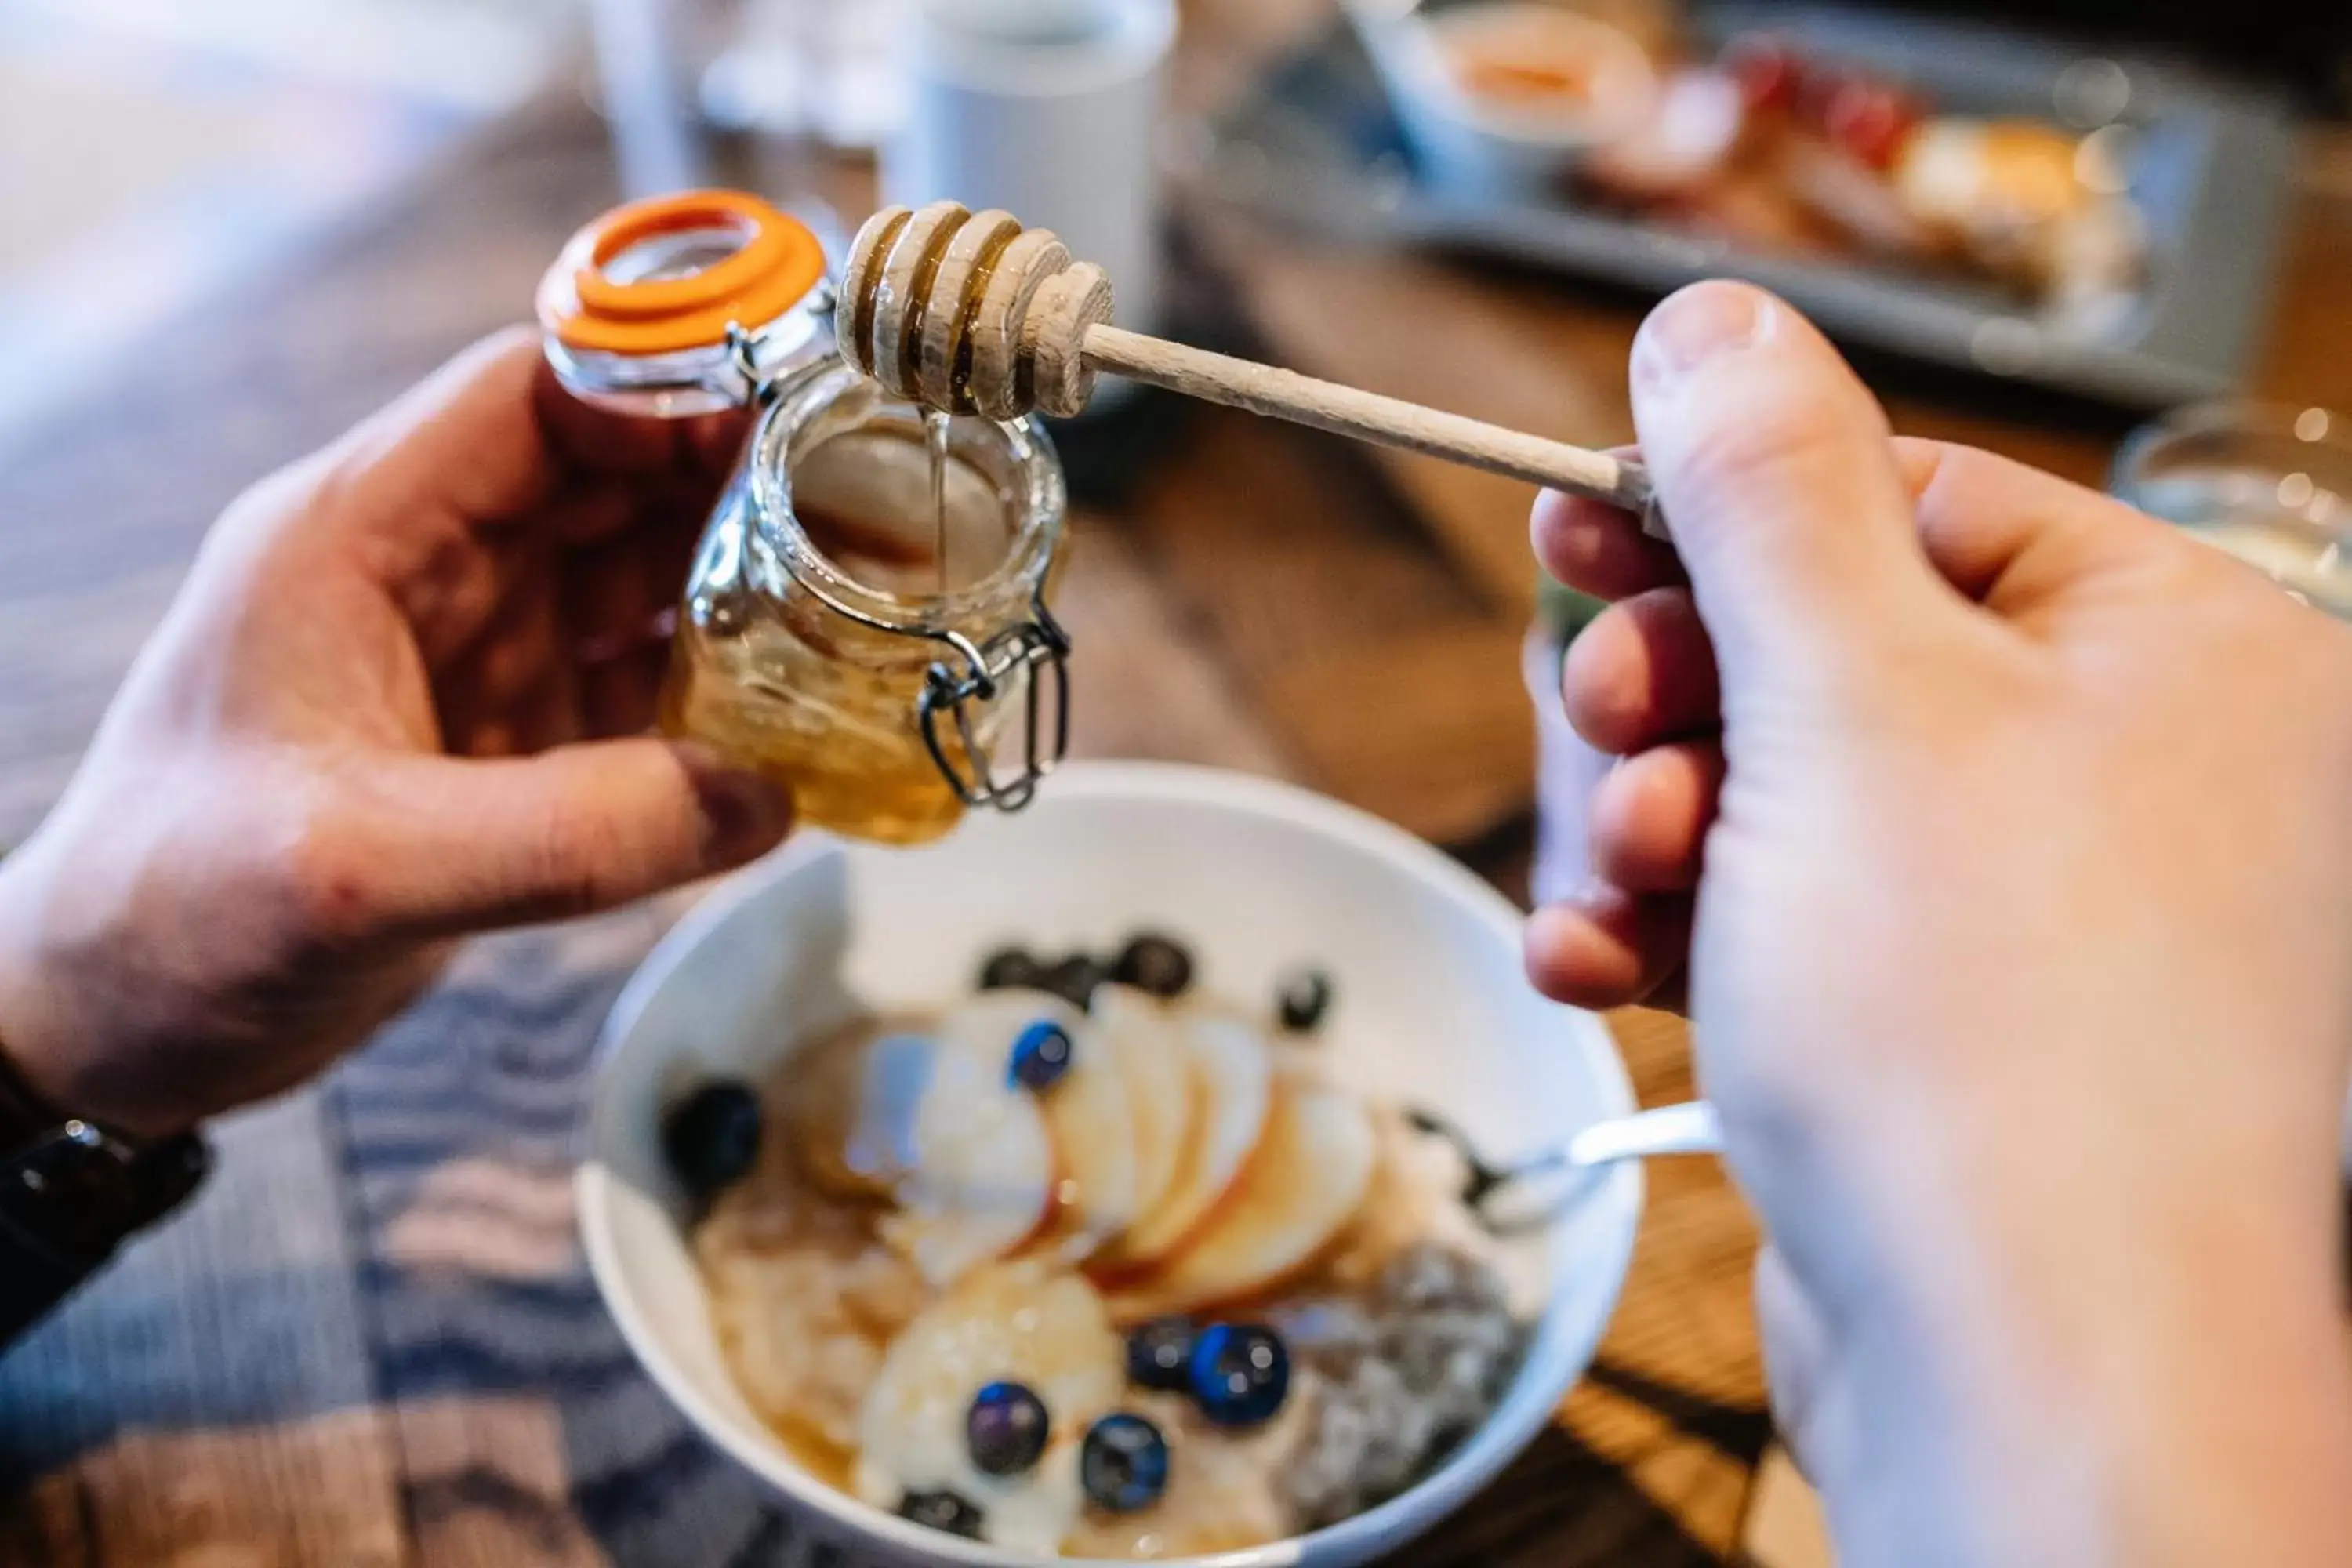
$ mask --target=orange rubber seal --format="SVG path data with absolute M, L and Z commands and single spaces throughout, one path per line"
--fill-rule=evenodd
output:
M 657 355 L 723 343 L 730 323 L 756 331 L 796 306 L 824 276 L 825 259 L 821 244 L 807 227 L 759 198 L 738 191 L 712 189 L 647 199 L 615 208 L 575 234 L 543 279 L 536 300 L 541 328 L 568 348 L 627 355 Z M 702 270 L 679 278 L 622 282 L 606 275 L 608 264 L 634 246 L 663 235 L 710 229 L 735 231 L 740 247 Z

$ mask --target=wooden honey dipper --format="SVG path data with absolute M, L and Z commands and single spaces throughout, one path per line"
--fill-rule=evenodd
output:
M 1113 327 L 1112 286 L 1101 267 L 1076 260 L 1051 231 L 1024 228 L 1010 214 L 941 201 L 917 210 L 897 205 L 878 212 L 862 227 L 850 251 L 835 310 L 842 355 L 897 396 L 951 413 L 1009 420 L 1032 411 L 1069 417 L 1087 406 L 1099 371 L 1354 438 L 1434 456 L 1617 505 L 1640 516 L 1647 531 L 1665 538 L 1645 468 L 1640 463 Z

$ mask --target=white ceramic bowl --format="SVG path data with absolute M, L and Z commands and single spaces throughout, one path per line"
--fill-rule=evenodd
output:
M 1388 91 L 1391 105 L 1433 186 L 1448 195 L 1472 200 L 1539 200 L 1556 195 L 1555 184 L 1583 153 L 1623 132 L 1646 111 L 1657 90 L 1656 73 L 1641 44 L 1621 28 L 1558 7 L 1546 7 L 1545 26 L 1556 42 L 1572 46 L 1591 67 L 1597 89 L 1593 101 L 1576 112 L 1514 110 L 1480 98 L 1465 89 L 1444 58 L 1437 37 L 1442 29 L 1464 23 L 1475 25 L 1515 5 L 1508 0 L 1451 5 L 1423 0 L 1344 0 L 1347 10 Z
M 1059 773 L 1025 814 L 977 818 L 940 845 L 896 851 L 807 837 L 714 890 L 650 956 L 614 1005 L 600 1052 L 587 1156 L 576 1181 L 584 1246 L 596 1280 L 625 1338 L 660 1386 L 709 1438 L 799 1504 L 817 1531 L 869 1560 L 1004 1565 L 1035 1561 L 923 1529 L 857 1502 L 809 1476 L 748 1409 L 724 1368 L 681 1225 L 685 1205 L 659 1155 L 657 1121 L 666 1099 L 710 1074 L 761 1075 L 862 1001 L 894 1008 L 948 1003 L 965 994 L 982 953 L 1010 940 L 1050 949 L 1105 946 L 1148 924 L 1192 942 L 1202 985 L 1239 999 L 1269 996 L 1284 971 L 1311 962 L 1332 974 L 1336 999 L 1323 1038 L 1368 1083 L 1451 1117 L 1498 1154 L 1532 1150 L 1633 1107 L 1612 1039 L 1598 1018 L 1540 1000 L 1522 977 L 1517 911 L 1475 877 L 1406 833 L 1297 789 L 1234 774 L 1153 764 L 1091 763 Z M 1494 1416 L 1428 1479 L 1381 1507 L 1313 1534 L 1214 1559 L 1217 1568 L 1343 1568 L 1428 1528 L 1487 1481 L 1544 1426 L 1591 1354 L 1624 1278 L 1642 1200 L 1641 1174 L 1629 1163 L 1602 1174 L 1545 1230 L 1514 1240 L 1508 1266 L 1538 1321 L 1530 1352 Z

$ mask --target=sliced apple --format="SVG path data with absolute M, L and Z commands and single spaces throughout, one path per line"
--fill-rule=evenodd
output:
M 1271 1059 L 1263 1036 L 1244 1023 L 1213 1016 L 1191 1016 L 1180 1021 L 1192 1088 L 1191 1121 L 1169 1191 L 1156 1206 L 1139 1215 L 1121 1237 L 1097 1253 L 1089 1265 L 1101 1278 L 1115 1278 L 1148 1270 L 1181 1247 L 1224 1199 L 1260 1142 L 1267 1121 L 1272 1079 Z
M 1460 1152 L 1444 1140 L 1418 1131 L 1398 1107 L 1383 1104 L 1367 1108 L 1374 1129 L 1375 1163 L 1370 1188 L 1356 1215 L 1318 1262 L 1318 1279 L 1343 1292 L 1370 1290 L 1393 1260 L 1409 1248 L 1432 1243 L 1473 1259 L 1496 1261 L 1496 1241 L 1461 1200 L 1467 1174 Z
M 1109 1294 L 1114 1316 L 1123 1322 L 1200 1310 L 1262 1294 L 1311 1265 L 1353 1220 L 1371 1186 L 1378 1150 L 1372 1121 L 1362 1101 L 1351 1094 L 1286 1076 L 1276 1081 L 1263 1136 L 1230 1195 L 1184 1245 L 1149 1273 L 1122 1283 Z
M 1003 1547 L 1051 1556 L 1085 1509 L 1076 1462 L 1084 1434 L 1095 1419 L 1117 1407 L 1125 1394 L 1124 1348 L 1098 1294 L 1083 1279 L 1040 1258 L 1024 1258 L 976 1269 L 913 1319 L 894 1340 L 859 1411 L 856 1490 L 870 1503 L 891 1510 L 907 1491 L 953 1490 L 982 1507 L 989 1540 Z M 1044 1402 L 1051 1423 L 1048 1450 L 1034 1469 L 1010 1478 L 987 1475 L 972 1464 L 966 1443 L 966 1415 L 975 1393 L 999 1379 L 1024 1383 Z
M 1136 1215 L 1138 1171 L 1128 1089 L 1117 1057 L 1085 1014 L 1062 998 L 1042 993 L 1008 989 L 985 993 L 955 1011 L 939 1028 L 940 1039 L 1002 1083 L 1009 1083 L 1013 1045 L 1024 1031 L 1039 1021 L 1051 1021 L 1069 1034 L 1074 1047 L 1070 1066 L 1059 1079 L 1043 1089 L 1012 1089 L 1039 1108 L 1055 1155 L 1056 1174 L 1050 1219 L 1032 1246 L 1075 1263 L 1128 1227 Z
M 1049 1213 L 1055 1183 L 1052 1142 L 1035 1101 L 963 1052 L 928 1036 L 887 1033 L 871 1041 L 857 1076 L 856 1110 L 842 1145 L 841 1166 L 858 1179 L 887 1183 L 899 1207 L 881 1219 L 878 1231 L 934 1284 L 952 1281 L 981 1263 L 1007 1255 L 1036 1233 Z
M 1097 1033 L 1108 1043 L 1126 1085 L 1136 1170 L 1136 1215 L 1151 1215 L 1175 1188 L 1194 1107 L 1195 1092 L 1183 1025 L 1166 1005 L 1144 992 L 1122 985 L 1106 984 L 1097 989 L 1090 1011 Z

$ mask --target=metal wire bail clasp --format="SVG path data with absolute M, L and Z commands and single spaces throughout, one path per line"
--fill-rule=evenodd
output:
M 1060 763 L 1067 748 L 1069 708 L 1066 669 L 1070 640 L 1039 598 L 1034 602 L 1034 619 L 1007 629 L 977 645 L 959 631 L 938 634 L 958 654 L 961 668 L 943 659 L 929 666 L 917 708 L 924 741 L 938 768 L 967 806 L 992 805 L 1007 813 L 1023 809 L 1034 798 L 1038 782 Z M 1017 684 L 1021 687 L 1023 731 L 1018 771 L 1001 774 L 993 752 L 979 738 L 977 716 Z M 950 724 L 961 763 L 951 751 L 944 726 Z

